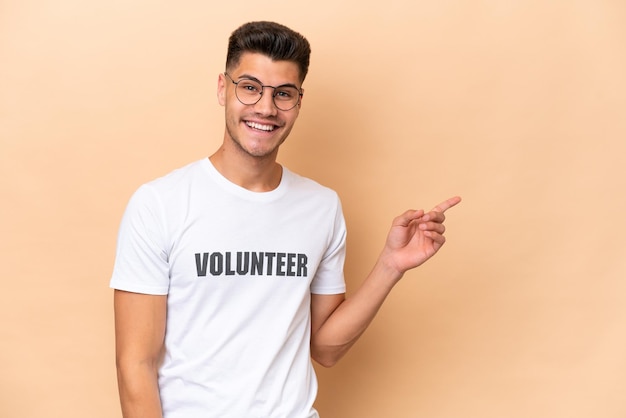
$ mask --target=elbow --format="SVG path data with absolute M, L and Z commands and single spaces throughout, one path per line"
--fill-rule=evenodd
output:
M 116 356 L 116 365 L 118 380 L 119 384 L 133 386 L 133 381 L 138 377 L 142 378 L 156 379 L 158 375 L 158 363 L 156 359 L 141 359 Z
M 318 357 L 313 357 L 313 358 L 316 362 L 317 363 L 325 368 L 330 368 L 334 366 L 338 361 L 337 359 L 330 359 Z
M 129 405 L 138 402 L 142 402 L 147 393 L 158 393 L 158 368 L 155 362 L 151 361 L 142 361 L 123 359 L 117 359 L 116 363 L 117 373 L 118 388 L 123 405 L 123 409 L 125 404 Z
M 156 374 L 162 362 L 165 353 L 164 346 L 154 350 L 140 350 L 124 347 L 117 347 L 115 354 L 115 362 L 118 373 L 135 373 L 139 371 Z
M 336 365 L 343 356 L 344 352 L 343 350 L 335 348 L 335 349 L 330 348 L 322 349 L 312 349 L 311 356 L 315 362 L 322 366 L 326 368 L 330 368 Z

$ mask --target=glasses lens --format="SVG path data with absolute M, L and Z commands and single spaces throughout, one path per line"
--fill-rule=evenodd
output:
M 236 89 L 236 93 L 237 97 L 243 104 L 250 105 L 254 104 L 260 100 L 262 92 L 262 86 L 258 82 L 251 80 L 247 79 L 243 79 L 238 82 Z
M 300 92 L 296 88 L 289 86 L 280 86 L 275 89 L 274 96 L 274 102 L 277 107 L 282 110 L 290 110 L 298 104 L 300 96 Z

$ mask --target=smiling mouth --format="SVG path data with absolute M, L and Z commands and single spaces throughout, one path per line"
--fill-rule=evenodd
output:
M 274 130 L 276 126 L 275 125 L 265 124 L 261 124 L 259 123 L 246 121 L 245 124 L 249 127 L 254 129 L 263 131 L 268 132 L 270 132 Z

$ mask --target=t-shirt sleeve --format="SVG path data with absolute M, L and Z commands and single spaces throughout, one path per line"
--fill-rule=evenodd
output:
M 164 295 L 168 293 L 169 285 L 169 259 L 166 241 L 166 227 L 163 214 L 163 208 L 160 200 L 152 188 L 148 184 L 139 188 L 130 199 L 122 219 L 118 235 L 116 254 L 113 272 L 110 283 L 110 287 L 115 289 L 145 294 Z
M 332 233 L 330 243 L 324 256 L 318 268 L 310 287 L 311 293 L 318 294 L 338 294 L 346 292 L 346 288 L 344 276 L 344 267 L 346 247 L 346 227 L 341 204 L 337 196 L 336 204 L 336 208 Z

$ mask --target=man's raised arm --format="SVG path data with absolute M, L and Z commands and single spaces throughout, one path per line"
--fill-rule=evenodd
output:
M 343 295 L 312 295 L 311 304 L 312 329 L 311 334 L 311 354 L 316 361 L 326 367 L 334 365 L 349 349 L 368 327 L 389 293 L 405 272 L 422 264 L 433 256 L 445 242 L 444 212 L 461 201 L 461 197 L 453 197 L 441 203 L 427 213 L 422 210 L 409 210 L 394 219 L 384 247 L 373 269 L 354 294 L 347 299 Z

